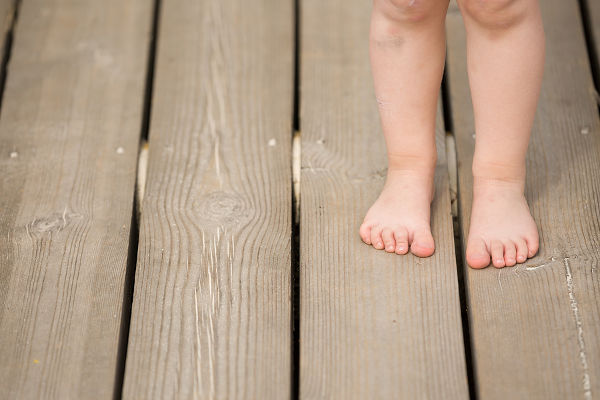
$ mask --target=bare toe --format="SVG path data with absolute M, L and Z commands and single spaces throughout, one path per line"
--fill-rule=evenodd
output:
M 384 228 L 382 232 L 382 237 L 385 247 L 386 252 L 394 252 L 395 246 L 395 240 L 393 236 L 393 232 L 392 229 L 388 228 Z
M 483 268 L 489 265 L 490 261 L 490 256 L 485 244 L 485 243 L 482 239 L 478 238 L 479 239 L 468 240 L 468 243 L 466 253 L 466 257 L 468 265 L 475 269 Z
M 408 233 L 406 229 L 407 228 L 399 228 L 394 231 L 395 240 L 396 242 L 396 246 L 395 250 L 397 254 L 405 254 L 407 253 L 409 248 L 408 243 Z
M 410 245 L 410 251 L 415 255 L 421 257 L 426 257 L 431 256 L 434 252 L 434 241 L 431 233 L 429 229 L 422 229 L 414 232 L 414 237 Z
M 539 240 L 537 236 L 532 236 L 530 237 L 526 237 L 525 239 L 527 244 L 528 252 L 528 257 L 530 258 L 534 256 L 535 256 L 538 251 L 539 247 Z
M 510 241 L 506 241 L 505 243 L 504 241 L 504 261 L 506 266 L 514 266 L 516 263 L 516 246 L 514 242 Z
M 490 245 L 491 255 L 492 259 L 492 263 L 495 267 L 499 268 L 504 267 L 504 245 L 498 240 L 493 240 Z
M 383 241 L 381 236 L 382 230 L 382 228 L 378 226 L 375 226 L 371 228 L 371 242 L 374 248 L 379 249 L 383 249 L 384 247 Z
M 360 226 L 359 230 L 359 234 L 364 243 L 371 245 L 371 225 L 366 223 L 364 223 Z
M 522 263 L 526 261 L 528 254 L 528 250 L 526 241 L 523 239 L 519 239 L 516 243 L 517 247 L 516 254 L 516 259 L 518 263 Z

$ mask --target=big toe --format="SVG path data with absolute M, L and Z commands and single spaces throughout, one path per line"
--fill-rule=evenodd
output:
M 486 247 L 485 242 L 481 239 L 472 239 L 468 240 L 466 255 L 467 264 L 473 268 L 483 268 L 489 265 L 490 261 L 490 255 Z
M 371 245 L 371 225 L 367 223 L 363 223 L 360 227 L 359 230 L 359 234 L 364 243 Z
M 415 232 L 414 237 L 410 245 L 410 251 L 415 255 L 421 257 L 427 257 L 433 254 L 435 249 L 434 240 L 431 233 L 429 229 L 423 229 Z

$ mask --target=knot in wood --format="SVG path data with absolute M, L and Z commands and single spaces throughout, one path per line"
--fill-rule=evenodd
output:
M 198 216 L 203 219 L 227 225 L 238 223 L 242 220 L 247 218 L 248 214 L 248 210 L 245 206 L 242 196 L 235 192 L 218 191 L 214 191 L 201 198 L 193 205 Z
M 31 233 L 39 235 L 48 234 L 60 231 L 66 227 L 72 219 L 76 217 L 80 217 L 79 214 L 70 213 L 66 211 L 62 213 L 57 212 L 53 213 L 48 216 L 34 219 L 29 225 L 29 229 Z

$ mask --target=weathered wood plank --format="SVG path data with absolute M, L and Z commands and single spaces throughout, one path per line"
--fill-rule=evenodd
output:
M 598 276 L 600 229 L 598 222 L 600 215 L 600 128 L 579 14 L 576 1 L 546 0 L 541 2 L 547 42 L 546 61 L 542 91 L 527 159 L 528 172 L 526 194 L 540 233 L 541 245 L 539 255 L 520 266 L 498 270 L 492 267 L 482 270 L 466 269 L 474 363 L 479 397 L 483 399 L 589 399 L 600 394 L 600 282 Z M 451 106 L 459 169 L 459 194 L 463 238 L 467 238 L 472 191 L 471 163 L 474 146 L 474 123 L 466 70 L 465 31 L 459 11 L 453 0 L 447 16 L 448 44 L 448 69 Z
M 291 157 L 293 78 L 293 1 L 204 0 L 200 1 L 164 0 L 162 4 L 150 132 L 148 176 L 142 207 L 139 248 L 124 389 L 124 398 L 223 398 L 277 399 L 289 397 L 291 378 L 290 304 L 291 240 Z
M 112 398 L 115 385 L 135 180 L 136 162 L 141 127 L 147 53 L 152 6 L 146 1 L 109 1 L 25 0 L 21 4 L 5 90 L 0 127 L 0 291 L 0 398 Z
M 300 397 L 308 399 L 467 398 L 468 392 L 461 322 L 449 191 L 444 142 L 444 129 L 440 111 L 437 121 L 438 166 L 436 172 L 436 195 L 432 208 L 433 234 L 438 246 L 432 258 L 420 259 L 411 255 L 401 256 L 374 249 L 361 241 L 358 230 L 366 211 L 377 197 L 383 186 L 386 166 L 385 147 L 373 90 L 368 54 L 369 2 L 357 2 L 308 0 L 302 2 L 301 29 L 301 122 L 302 138 L 301 213 Z

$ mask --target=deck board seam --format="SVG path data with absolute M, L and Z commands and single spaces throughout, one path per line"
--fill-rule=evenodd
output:
M 18 11 L 22 0 L 13 0 L 13 7 L 11 15 L 7 17 L 11 19 L 7 31 L 2 33 L 4 36 L 4 41 L 2 44 L 3 54 L 0 63 L 0 112 L 1 112 L 4 95 L 4 90 L 8 72 L 8 66 L 9 66 L 15 27 L 18 19 Z
M 147 62 L 146 67 L 146 76 L 139 145 L 137 156 L 133 201 L 128 253 L 126 268 L 125 287 L 123 294 L 123 310 L 121 318 L 117 359 L 117 364 L 115 370 L 115 383 L 113 395 L 113 399 L 118 400 L 122 398 L 125 375 L 125 370 L 131 322 L 133 299 L 140 233 L 140 226 L 144 188 L 146 180 L 148 153 L 148 136 L 154 77 L 154 68 L 156 61 L 156 47 L 161 0 L 153 0 L 152 20 L 150 28 L 150 36 Z
M 454 205 L 453 203 L 452 227 L 454 236 L 456 265 L 457 271 L 458 285 L 461 313 L 462 331 L 463 337 L 469 394 L 470 400 L 477 400 L 477 387 L 470 329 L 470 322 L 468 306 L 468 291 L 466 287 L 467 282 L 464 269 L 466 266 L 463 259 L 463 254 L 466 249 L 462 234 L 462 230 L 463 223 L 460 210 L 460 199 L 461 193 L 459 185 L 456 146 L 451 147 L 446 146 L 446 152 L 454 151 L 454 154 L 446 156 L 449 175 L 454 174 L 455 178 L 449 180 L 450 183 L 454 181 L 456 185 L 454 189 L 455 193 L 452 193 L 452 187 L 449 185 L 450 197 L 456 204 L 456 215 L 454 212 Z M 453 142 L 455 141 L 454 130 L 454 122 L 452 117 L 449 82 L 448 77 L 448 61 L 446 60 L 441 86 L 441 95 L 444 126 L 447 134 Z M 451 160 L 455 160 L 453 164 Z
M 291 203 L 292 213 L 291 220 L 292 224 L 291 237 L 290 263 L 291 271 L 291 324 L 290 328 L 291 340 L 291 373 L 290 396 L 291 400 L 299 400 L 300 364 L 300 193 L 301 165 L 301 139 L 300 92 L 300 0 L 293 0 L 293 22 L 294 26 L 293 33 L 294 37 L 293 44 L 293 71 L 292 140 L 292 192 Z

